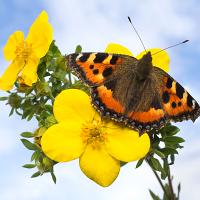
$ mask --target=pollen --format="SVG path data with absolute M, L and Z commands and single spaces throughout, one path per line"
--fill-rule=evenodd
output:
M 28 43 L 24 41 L 22 42 L 18 45 L 16 47 L 15 53 L 17 58 L 20 58 L 24 60 L 25 61 L 27 61 L 29 58 L 32 52 L 32 49 L 30 44 L 26 44 Z
M 101 120 L 96 120 L 94 119 L 90 121 L 85 121 L 82 126 L 82 138 L 83 142 L 87 144 L 88 145 L 92 145 L 92 146 L 94 149 L 99 148 L 101 148 L 101 144 L 102 146 L 107 138 L 107 134 L 105 130 L 104 125 Z

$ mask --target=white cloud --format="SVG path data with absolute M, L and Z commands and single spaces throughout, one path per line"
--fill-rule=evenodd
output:
M 194 19 L 189 15 L 185 15 L 181 12 L 179 4 L 171 0 L 161 2 L 156 0 L 143 2 L 135 1 L 105 1 L 107 0 L 99 1 L 90 1 L 92 0 L 81 1 L 77 0 L 73 1 L 68 1 L 61 0 L 52 2 L 46 1 L 50 16 L 55 30 L 55 37 L 60 47 L 62 48 L 64 52 L 73 51 L 76 44 L 81 43 L 86 51 L 103 51 L 106 44 L 112 41 L 121 43 L 127 46 L 134 51 L 137 51 L 142 49 L 138 39 L 132 29 L 126 17 L 130 15 L 132 19 L 143 39 L 146 45 L 150 47 L 153 46 L 163 45 L 163 47 L 169 44 L 169 39 L 175 38 L 176 41 L 188 38 L 190 35 L 190 39 L 194 35 L 195 23 Z
M 122 44 L 126 46 L 134 52 L 140 52 L 142 48 L 139 41 L 125 17 L 129 14 L 148 48 L 157 46 L 164 47 L 183 39 L 193 39 L 197 41 L 198 27 L 198 18 L 186 10 L 191 7 L 192 3 L 180 1 L 157 1 L 159 0 L 135 1 L 130 0 L 124 1 L 114 1 L 104 0 L 100 1 L 84 0 L 86 1 L 76 0 L 72 1 L 66 0 L 49 1 L 45 0 L 50 20 L 53 24 L 55 31 L 55 38 L 59 47 L 63 54 L 73 52 L 76 45 L 80 43 L 83 47 L 84 51 L 103 51 L 108 42 L 114 42 Z M 31 170 L 21 169 L 13 171 L 1 188 L 1 198 L 5 200 L 28 200 L 57 199 L 61 200 L 68 199 L 85 199 L 108 200 L 112 199 L 119 200 L 124 199 L 129 200 L 133 199 L 142 200 L 150 199 L 148 192 L 149 187 L 158 194 L 161 194 L 161 189 L 151 171 L 146 165 L 139 169 L 135 170 L 132 164 L 125 166 L 114 184 L 107 188 L 102 188 L 97 185 L 85 177 L 79 169 L 77 161 L 60 165 L 55 168 L 58 180 L 57 186 L 53 184 L 48 176 L 41 177 L 33 180 L 28 178 Z M 189 122 L 183 122 L 181 134 L 186 139 L 185 147 L 177 158 L 177 161 L 172 171 L 175 176 L 175 183 L 181 180 L 183 187 L 181 194 L 181 200 L 191 199 L 198 200 L 199 177 L 198 177 L 200 165 L 198 156 L 200 151 L 199 123 L 193 125 Z M 17 118 L 7 119 L 8 107 L 4 107 L 1 103 L 0 121 L 6 128 L 1 128 L 0 133 L 0 151 L 7 152 L 14 150 L 15 141 L 19 139 L 16 135 L 17 128 L 28 130 L 34 125 L 27 126 L 27 122 L 22 122 Z M 179 48 L 170 50 L 173 59 L 177 61 L 175 66 L 184 66 L 184 58 L 179 56 Z M 0 72 L 7 66 L 6 62 L 2 61 Z M 27 155 L 22 155 L 26 161 L 28 160 Z M 179 73 L 180 70 L 174 70 L 173 72 Z M 15 155 L 19 155 L 18 150 Z M 12 138 L 15 133 L 14 141 Z M 6 137 L 5 133 L 9 134 Z
M 15 146 L 16 140 L 15 142 L 14 138 L 11 137 L 12 132 L 13 131 L 9 129 L 11 128 L 6 129 L 2 127 L 0 129 L 0 155 L 2 155 L 11 152 Z

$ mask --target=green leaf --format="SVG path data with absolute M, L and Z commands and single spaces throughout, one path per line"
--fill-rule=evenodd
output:
M 153 157 L 150 158 L 152 168 L 155 170 L 159 171 L 159 164 L 160 164 L 158 160 Z
M 178 151 L 176 149 L 168 147 L 162 149 L 159 151 L 162 151 L 163 155 L 164 153 L 166 157 L 167 156 L 171 154 L 178 154 Z
M 12 108 L 9 114 L 9 118 L 12 114 L 13 116 L 14 110 L 15 108 Z
M 34 164 L 26 164 L 21 167 L 28 168 L 33 168 L 37 166 Z
M 36 160 L 38 160 L 40 156 L 40 151 L 36 151 L 32 154 L 31 159 L 31 161 Z
M 45 104 L 45 110 L 46 110 L 51 113 L 53 113 L 53 107 L 51 105 L 47 104 L 46 106 Z
M 165 174 L 167 175 L 169 172 L 169 167 L 167 159 L 164 159 L 164 164 L 163 165 Z
M 178 127 L 171 125 L 167 126 L 164 128 L 164 130 L 167 136 L 172 136 L 177 134 L 180 130 Z
M 159 198 L 160 197 L 156 195 L 149 189 L 150 194 L 153 200 L 162 200 Z
M 41 175 L 40 171 L 38 171 L 32 175 L 31 178 L 33 178 L 37 177 Z
M 54 183 L 56 184 L 56 177 L 54 173 L 55 172 L 51 172 L 51 176 Z
M 121 161 L 120 164 L 121 168 L 122 167 L 128 163 L 126 162 Z
M 36 145 L 25 139 L 21 139 L 21 141 L 27 149 L 32 150 L 38 150 L 38 147 Z
M 179 200 L 181 188 L 181 183 L 178 184 L 178 189 L 177 200 Z
M 77 45 L 75 51 L 75 53 L 81 53 L 82 51 L 82 47 L 79 45 Z
M 24 132 L 20 134 L 21 136 L 26 138 L 30 138 L 34 137 L 33 133 L 31 132 Z
M 181 143 L 186 141 L 183 139 L 183 138 L 175 136 L 171 136 L 167 137 L 163 140 L 170 143 Z
M 30 121 L 33 117 L 35 113 L 34 109 L 29 115 L 27 118 L 27 121 Z
M 160 157 L 163 158 L 165 158 L 165 154 L 160 151 L 156 149 L 155 149 L 152 151 Z
M 136 167 L 137 168 L 141 166 L 144 160 L 145 159 L 141 159 L 137 162 Z
M 0 101 L 3 101 L 8 100 L 8 97 L 0 97 Z
M 168 164 L 170 165 L 174 164 L 175 158 L 174 154 L 172 154 L 171 156 L 170 154 L 171 163 Z

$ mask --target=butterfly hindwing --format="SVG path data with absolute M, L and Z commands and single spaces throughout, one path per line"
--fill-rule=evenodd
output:
M 165 112 L 156 100 L 154 100 L 148 110 L 146 111 L 128 112 L 130 113 L 125 114 L 125 109 L 124 105 L 119 102 L 113 95 L 113 94 L 112 90 L 115 84 L 115 80 L 112 81 L 104 85 L 95 87 L 92 88 L 92 102 L 96 109 L 100 112 L 102 116 L 108 117 L 118 122 L 122 122 L 129 126 L 130 127 L 140 132 L 144 132 L 152 129 L 153 128 L 159 128 L 165 124 L 166 120 Z

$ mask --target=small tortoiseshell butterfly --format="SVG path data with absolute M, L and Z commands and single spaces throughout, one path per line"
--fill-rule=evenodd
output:
M 139 60 L 131 56 L 118 54 L 102 53 L 76 53 L 68 55 L 66 58 L 69 65 L 75 72 L 79 78 L 91 88 L 91 93 L 92 103 L 96 109 L 100 112 L 102 116 L 108 117 L 116 121 L 125 123 L 125 124 L 141 133 L 152 130 L 152 128 L 159 129 L 169 121 L 174 121 L 176 122 L 190 119 L 194 122 L 200 115 L 200 107 L 196 101 L 182 86 L 163 70 L 157 67 L 152 65 L 152 56 L 150 52 L 148 52 Z

